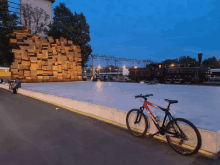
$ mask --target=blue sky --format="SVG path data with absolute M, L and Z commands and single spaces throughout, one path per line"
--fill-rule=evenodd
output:
M 185 0 L 177 1 L 159 0 L 155 1 L 145 0 L 140 0 L 134 1 L 128 0 L 124 1 L 120 0 L 113 0 L 109 1 L 97 0 L 78 1 L 56 0 L 53 6 L 53 8 L 61 2 L 65 3 L 73 13 L 75 12 L 84 14 L 90 27 L 91 44 L 94 54 L 96 54 L 126 58 L 159 61 L 169 58 L 172 59 L 185 55 L 198 59 L 198 53 L 203 53 L 203 59 L 205 59 L 213 56 L 220 57 L 220 46 L 219 42 L 220 34 L 220 1 L 212 0 Z
M 92 54 L 96 54 L 124 58 L 158 61 L 159 62 L 166 59 L 174 59 L 185 55 L 198 59 L 198 53 L 203 53 L 203 60 L 213 56 L 220 58 L 220 46 L 219 42 L 220 34 L 220 1 L 212 0 L 178 0 L 174 1 L 168 0 L 138 0 L 134 1 L 128 0 L 124 1 L 120 0 L 110 0 L 106 1 L 102 0 L 83 0 L 85 1 L 56 0 L 52 7 L 53 8 L 63 1 L 72 12 L 82 13 L 85 15 L 87 22 L 90 26 L 91 45 L 93 50 Z M 110 63 L 114 64 L 114 60 Z

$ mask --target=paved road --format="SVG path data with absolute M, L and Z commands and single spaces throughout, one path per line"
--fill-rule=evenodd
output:
M 8 91 L 0 88 L 0 165 L 85 165 L 129 165 L 144 164 L 151 165 L 155 164 L 172 165 L 184 165 L 193 164 L 203 165 L 220 164 L 220 160 L 213 160 L 197 155 L 190 157 L 186 157 L 178 154 L 169 147 L 168 144 L 159 142 L 153 139 L 146 138 L 136 138 L 129 134 L 128 131 L 94 119 L 60 108 L 56 111 L 56 106 L 17 94 L 18 95 L 12 94 Z

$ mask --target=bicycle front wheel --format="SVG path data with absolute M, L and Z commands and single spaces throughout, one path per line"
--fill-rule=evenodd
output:
M 188 156 L 195 154 L 196 154 L 201 147 L 201 135 L 196 126 L 189 121 L 185 119 L 181 118 L 173 118 L 175 119 L 171 121 L 167 124 L 166 129 L 166 138 L 170 146 L 178 153 Z
M 129 111 L 126 117 L 126 122 L 129 132 L 133 135 L 139 137 L 143 137 L 146 133 L 148 129 L 148 122 L 147 117 L 143 114 L 145 113 L 140 113 L 140 110 L 138 109 L 133 109 Z

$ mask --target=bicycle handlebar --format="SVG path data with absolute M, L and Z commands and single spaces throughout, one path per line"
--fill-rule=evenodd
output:
M 146 97 L 153 96 L 153 94 L 145 95 L 141 95 L 143 94 L 135 96 L 135 98 L 137 98 L 141 97 L 145 99 Z

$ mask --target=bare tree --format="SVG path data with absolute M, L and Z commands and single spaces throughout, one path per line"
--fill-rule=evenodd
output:
M 21 4 L 21 18 L 22 16 L 21 22 L 23 26 L 27 27 L 31 30 L 32 34 L 38 34 L 43 32 L 45 34 L 47 33 L 45 32 L 49 27 L 50 22 L 48 22 L 49 18 L 50 18 L 49 14 L 48 14 L 41 8 L 37 7 L 33 8 L 32 5 L 25 3 L 27 4 Z

